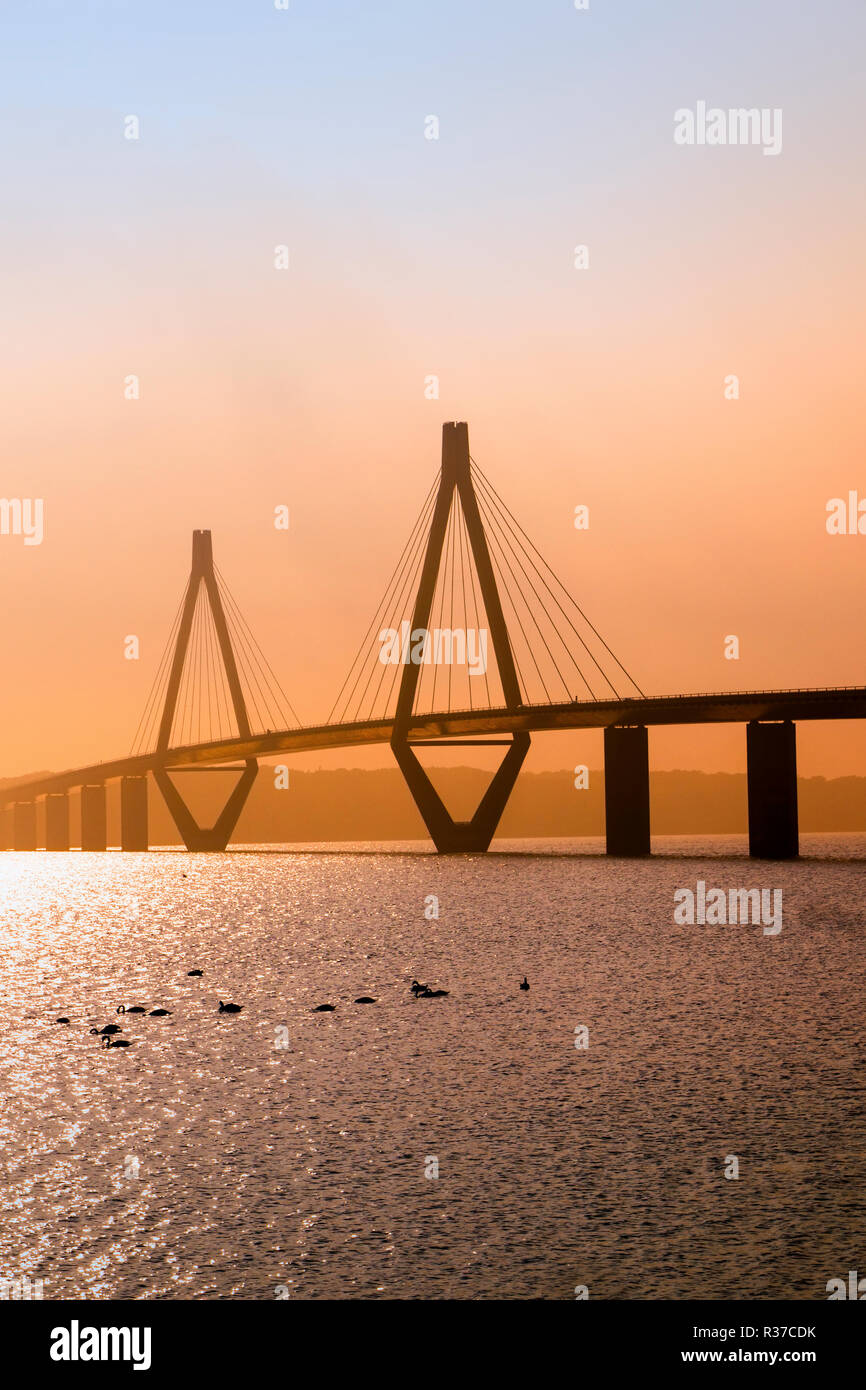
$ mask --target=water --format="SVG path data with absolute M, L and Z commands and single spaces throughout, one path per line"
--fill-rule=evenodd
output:
M 596 842 L 514 845 L 541 852 L 444 859 L 428 854 L 238 852 L 220 855 L 0 855 L 3 943 L 0 953 L 0 1276 L 43 1278 L 45 1298 L 571 1298 L 580 1284 L 595 1298 L 826 1298 L 826 1281 L 866 1262 L 863 964 L 866 837 L 803 837 L 803 860 L 788 865 L 750 863 L 742 839 L 660 841 L 653 861 L 605 861 Z M 674 926 L 673 892 L 702 878 L 709 886 L 782 888 L 785 921 L 778 937 L 751 926 Z M 117 1020 L 134 1046 L 103 1053 L 87 1028 Z M 168 1019 L 115 1017 L 118 1002 L 171 1008 Z M 451 990 L 448 999 L 415 1001 L 408 990 L 413 977 Z M 237 1018 L 218 1015 L 218 998 L 245 1005 Z M 439 920 L 424 919 L 427 895 L 439 897 Z M 725 1178 L 726 1156 L 737 1155 L 739 1179 Z M 589 1049 L 574 1047 L 578 1027 L 589 1028 Z M 323 1001 L 339 1005 L 334 1015 L 311 1013 Z M 364 992 L 378 998 L 374 1007 L 351 1003 Z

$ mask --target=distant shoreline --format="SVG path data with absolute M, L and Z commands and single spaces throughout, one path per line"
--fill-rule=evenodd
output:
M 289 771 L 289 787 L 276 788 L 273 767 L 263 764 L 233 839 L 234 845 L 303 846 L 427 841 L 425 829 L 398 768 Z M 522 772 L 506 808 L 494 846 L 503 841 L 601 837 L 604 833 L 604 779 L 602 769 L 590 770 L 588 788 L 576 790 L 573 768 L 555 772 Z M 653 836 L 747 835 L 747 790 L 745 773 L 709 773 L 679 770 L 650 773 L 651 828 Z M 836 778 L 810 777 L 798 779 L 800 835 L 866 832 L 866 776 Z M 470 817 L 489 782 L 489 771 L 466 767 L 434 769 L 432 778 L 448 808 L 457 817 Z M 202 824 L 219 814 L 231 773 L 224 777 L 186 779 Z M 149 781 L 150 844 L 171 847 L 181 842 L 156 785 Z M 119 844 L 119 785 L 108 783 L 108 844 Z M 78 816 L 78 796 L 71 793 L 70 815 L 73 826 Z M 0 786 L 13 786 L 23 778 L 0 780 Z

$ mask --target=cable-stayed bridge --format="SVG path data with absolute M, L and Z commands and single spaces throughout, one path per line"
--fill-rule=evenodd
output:
M 647 730 L 652 725 L 733 722 L 746 724 L 750 853 L 759 857 L 788 858 L 798 854 L 796 720 L 866 718 L 866 688 L 855 687 L 647 697 L 546 562 L 470 454 L 466 423 L 443 426 L 442 463 L 325 724 L 303 726 L 214 562 L 210 531 L 193 532 L 192 568 L 130 754 L 113 760 L 21 782 L 0 790 L 0 829 L 16 850 L 70 848 L 69 791 L 80 789 L 81 848 L 106 850 L 106 783 L 121 780 L 121 849 L 137 852 L 148 848 L 148 774 L 153 776 L 188 850 L 222 850 L 228 844 L 258 771 L 258 759 L 283 753 L 389 743 L 438 851 L 475 852 L 487 850 L 528 750 L 532 732 L 603 727 L 607 852 L 627 856 L 650 851 L 650 810 Z M 427 747 L 501 747 L 502 761 L 471 820 L 452 819 L 417 754 Z M 198 825 L 177 783 L 180 773 L 235 770 L 240 776 L 214 826 Z

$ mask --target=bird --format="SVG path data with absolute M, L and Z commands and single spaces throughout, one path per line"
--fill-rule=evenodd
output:
M 171 1015 L 171 1011 L 162 1008 L 158 1008 L 150 1011 L 150 1017 L 162 1017 Z
M 127 1013 L 132 1014 L 144 1014 L 148 1011 L 142 1006 L 131 1006 L 128 1009 L 122 1004 L 117 1007 L 116 1012 L 118 1014 L 123 1014 Z
M 105 1037 L 103 1041 L 105 1049 L 122 1047 L 123 1048 L 131 1046 L 130 1041 L 124 1039 Z
M 419 983 L 417 980 L 413 980 L 409 990 L 414 994 L 416 998 L 425 990 L 429 987 Z
M 92 1028 L 89 1030 L 90 1034 L 106 1036 L 122 1032 L 122 1029 L 117 1025 L 113 1024 L 109 1024 L 100 1029 Z
M 332 1004 L 326 1003 L 327 1004 L 322 1004 L 312 1009 L 313 1012 L 330 1012 L 335 1011 L 336 1007 Z
M 218 1012 L 221 1013 L 237 1014 L 241 1011 L 243 1007 L 232 1003 L 225 1004 L 220 1000 Z
M 194 969 L 187 972 L 188 977 L 202 977 L 204 972 L 200 969 Z
M 56 1019 L 56 1024 L 70 1024 L 70 1019 L 65 1016 L 61 1016 Z
M 525 976 L 519 987 L 523 991 L 528 991 L 530 988 L 527 977 Z
M 357 1004 L 373 1004 L 378 1001 L 374 998 L 367 996 L 361 996 L 357 998 L 353 1001 Z
M 431 990 L 429 987 L 425 986 L 421 992 L 415 997 L 424 998 L 432 998 L 447 997 L 450 991 L 440 990 Z

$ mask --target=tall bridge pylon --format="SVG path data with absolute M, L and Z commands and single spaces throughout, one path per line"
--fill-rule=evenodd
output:
M 431 614 L 452 507 L 460 504 L 507 709 L 516 712 L 523 702 L 507 628 L 471 474 L 467 423 L 459 422 L 443 425 L 441 475 L 411 622 L 410 640 L 416 633 L 429 634 Z M 472 818 L 464 822 L 453 819 L 417 756 L 409 732 L 422 666 L 410 660 L 404 667 L 398 694 L 391 748 L 438 853 L 487 851 L 530 745 L 529 732 L 515 731 L 506 742 L 507 750 Z M 490 746 L 489 740 L 445 740 L 447 746 Z M 436 746 L 435 742 L 425 738 L 424 747 Z

